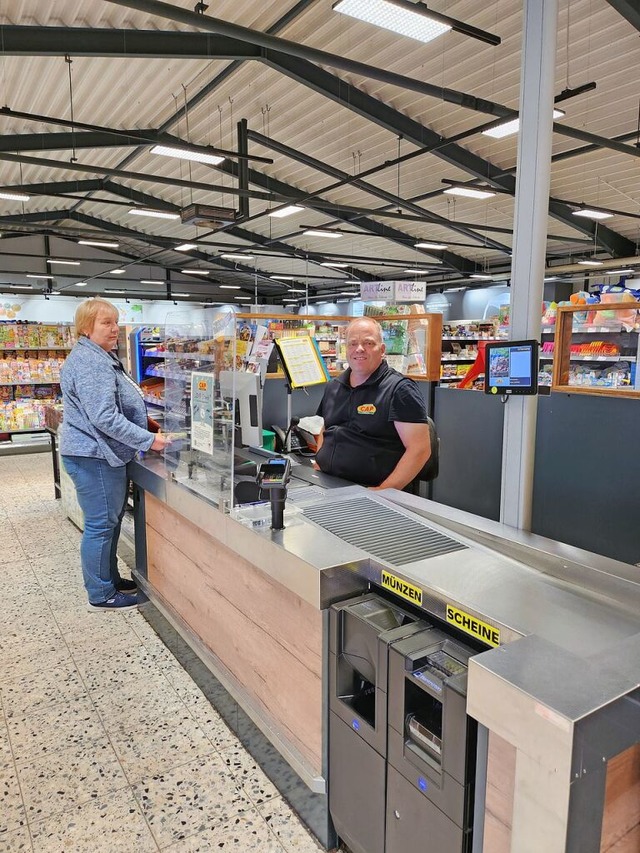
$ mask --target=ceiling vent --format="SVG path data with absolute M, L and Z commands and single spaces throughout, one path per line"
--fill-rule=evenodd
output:
M 234 209 L 200 204 L 192 204 L 181 210 L 181 220 L 183 224 L 200 225 L 214 228 L 218 228 L 227 223 L 235 222 L 236 218 L 236 212 Z

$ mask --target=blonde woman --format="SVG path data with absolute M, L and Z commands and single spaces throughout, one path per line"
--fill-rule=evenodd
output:
M 62 368 L 61 378 L 64 406 L 64 419 L 60 448 L 64 467 L 74 483 L 85 523 L 81 546 L 81 559 L 84 583 L 89 602 L 89 610 L 99 612 L 120 611 L 137 605 L 136 582 L 120 578 L 116 553 L 122 518 L 125 510 L 128 486 L 127 466 L 138 451 L 163 450 L 168 443 L 155 422 L 148 418 L 141 390 L 125 371 L 113 352 L 118 340 L 118 309 L 107 300 L 95 298 L 84 301 L 77 309 L 75 319 L 77 342 Z

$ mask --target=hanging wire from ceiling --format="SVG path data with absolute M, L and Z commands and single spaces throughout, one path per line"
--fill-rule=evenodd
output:
M 72 73 L 71 65 L 73 61 L 69 55 L 65 54 L 64 60 L 67 65 L 68 69 L 69 90 L 70 106 L 71 133 L 72 149 L 72 155 L 70 159 L 71 163 L 77 162 L 75 143 L 74 112 L 73 94 Z

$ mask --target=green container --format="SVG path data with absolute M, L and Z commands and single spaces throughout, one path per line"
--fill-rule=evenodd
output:
M 275 452 L 275 433 L 269 430 L 262 430 L 262 445 L 264 449 L 270 451 Z

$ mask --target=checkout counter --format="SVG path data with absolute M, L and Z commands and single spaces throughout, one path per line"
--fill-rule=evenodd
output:
M 140 609 L 161 631 L 170 648 L 190 658 L 190 671 L 238 736 L 327 850 L 342 837 L 354 853 L 593 853 L 640 849 L 640 584 L 638 569 L 394 489 L 375 493 L 313 471 L 293 459 L 286 497 L 274 469 L 267 478 L 279 506 L 237 505 L 238 483 L 252 478 L 246 463 L 265 461 L 265 453 L 237 455 L 233 445 L 234 416 L 210 395 L 218 343 L 211 337 L 212 354 L 185 346 L 172 354 L 166 376 L 166 429 L 179 436 L 162 458 L 152 453 L 133 464 L 137 580 L 146 602 Z M 187 422 L 189 395 L 184 388 L 191 381 L 191 421 Z
M 236 717 L 252 723 L 248 742 L 260 739 L 283 760 L 289 776 L 274 780 L 327 849 L 337 842 L 334 827 L 355 853 L 432 853 L 614 850 L 617 840 L 638 838 L 640 775 L 640 596 L 638 569 L 397 491 L 370 492 L 294 466 L 281 531 L 232 507 L 234 471 L 200 465 L 185 449 L 170 461 L 152 454 L 134 465 L 138 578 L 152 608 L 160 611 L 236 704 Z

